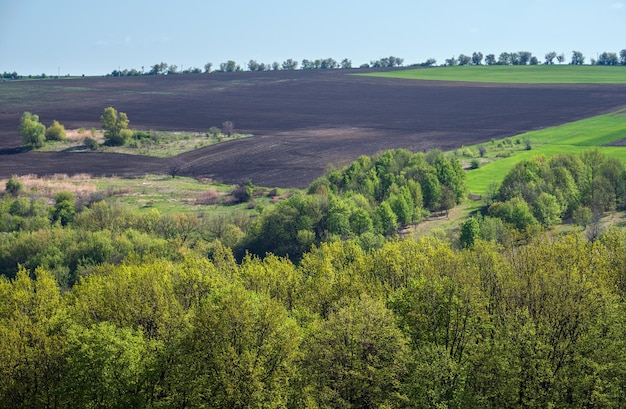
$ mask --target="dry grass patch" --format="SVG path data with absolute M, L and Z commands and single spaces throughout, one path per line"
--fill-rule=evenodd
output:
M 86 174 L 79 174 L 71 176 L 64 174 L 57 174 L 44 177 L 39 177 L 35 175 L 13 176 L 23 185 L 23 192 L 30 194 L 35 194 L 42 197 L 53 198 L 56 193 L 63 191 L 67 191 L 71 192 L 78 197 L 82 197 L 90 195 L 97 191 L 97 187 L 92 181 L 91 176 Z M 0 182 L 3 194 L 8 179 L 1 179 Z

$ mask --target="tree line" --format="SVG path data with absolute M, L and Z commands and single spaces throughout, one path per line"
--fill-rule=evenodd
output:
M 482 52 L 477 51 L 469 55 L 461 54 L 457 57 L 454 56 L 445 60 L 444 66 L 489 65 L 538 65 L 542 62 L 529 51 L 509 52 L 503 52 L 498 55 L 492 54 L 483 55 Z M 622 49 L 619 53 L 605 52 L 599 54 L 597 59 L 591 59 L 590 65 L 626 65 L 626 49 Z M 543 64 L 546 65 L 553 65 L 556 61 L 560 64 L 566 61 L 566 57 L 563 53 L 557 54 L 554 50 L 545 54 Z M 574 50 L 572 52 L 569 64 L 574 65 L 583 65 L 585 62 L 585 57 L 582 52 Z M 422 66 L 432 66 L 436 65 L 436 60 L 430 59 L 425 62 L 420 64 Z
M 498 55 L 492 54 L 484 54 L 478 50 L 469 55 L 461 54 L 444 60 L 443 66 L 492 65 L 553 65 L 555 61 L 561 64 L 567 61 L 565 54 L 552 51 L 545 54 L 542 62 L 529 51 L 503 52 Z M 353 68 L 352 61 L 346 58 L 339 62 L 332 58 L 310 60 L 306 58 L 299 62 L 289 58 L 281 63 L 275 62 L 268 64 L 250 60 L 246 66 L 248 71 L 292 70 L 299 69 L 305 70 L 314 69 L 348 69 Z M 114 70 L 109 76 L 155 75 L 187 73 L 206 73 L 213 72 L 213 63 L 205 64 L 204 69 L 196 68 L 190 68 L 180 71 L 178 66 L 162 62 L 152 66 L 148 72 L 134 70 Z M 617 53 L 613 52 L 604 52 L 598 55 L 597 59 L 590 59 L 590 65 L 626 65 L 626 48 Z M 388 56 L 362 64 L 357 68 L 367 68 L 400 67 L 404 66 L 404 59 L 393 56 Z M 246 69 L 232 60 L 219 64 L 218 72 L 240 72 Z M 573 50 L 568 64 L 575 65 L 583 65 L 586 59 L 582 52 Z M 419 66 L 430 67 L 438 65 L 436 59 L 430 58 L 423 62 L 409 65 L 411 67 Z
M 351 59 L 345 58 L 339 62 L 332 58 L 312 59 L 304 59 L 300 62 L 292 59 L 288 59 L 282 62 L 263 63 L 252 59 L 243 67 L 232 59 L 222 63 L 215 70 L 212 62 L 208 62 L 202 67 L 190 67 L 186 68 L 173 64 L 162 62 L 149 66 L 147 71 L 143 65 L 140 70 L 134 68 L 116 69 L 105 75 L 116 77 L 130 76 L 153 75 L 196 74 L 215 72 L 240 72 L 245 70 L 252 71 L 262 71 L 324 69 L 349 69 L 354 68 Z M 484 54 L 478 50 L 469 55 L 461 54 L 444 60 L 442 66 L 493 65 L 553 65 L 556 60 L 560 65 L 566 61 L 566 54 L 552 51 L 545 54 L 543 62 L 529 51 L 503 52 L 498 55 L 492 54 Z M 626 48 L 618 52 L 602 52 L 595 58 L 590 59 L 590 65 L 626 65 Z M 359 65 L 358 68 L 404 67 L 404 58 L 388 56 Z M 580 65 L 584 64 L 586 59 L 582 52 L 574 50 L 571 55 L 569 64 Z M 422 62 L 407 65 L 411 67 L 421 66 L 426 67 L 437 66 L 437 60 L 432 57 Z M 0 75 L 0 79 L 21 79 L 24 77 L 15 72 L 5 72 Z M 49 78 L 45 73 L 36 78 Z

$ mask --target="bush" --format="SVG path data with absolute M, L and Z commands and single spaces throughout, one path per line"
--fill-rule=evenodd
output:
M 46 140 L 51 141 L 61 141 L 67 139 L 65 127 L 57 121 L 55 119 L 52 124 L 46 129 L 45 136 Z
M 248 202 L 252 197 L 253 190 L 249 183 L 247 184 L 243 184 L 234 189 L 231 194 L 237 203 L 241 203 Z
M 96 150 L 99 148 L 99 144 L 95 139 L 88 137 L 84 139 L 84 144 L 88 149 L 92 150 Z
M 478 169 L 480 166 L 480 161 L 477 159 L 472 159 L 470 163 L 470 169 Z
M 525 149 L 527 150 L 531 150 L 532 148 L 532 144 L 530 139 L 528 138 L 527 137 L 524 141 L 525 145 Z
M 132 134 L 132 138 L 138 140 L 149 139 L 147 140 L 152 139 L 152 136 L 150 131 L 146 131 L 135 130 Z
M 16 177 L 12 177 L 12 178 L 8 180 L 5 186 L 7 192 L 14 196 L 15 197 L 17 197 L 22 190 L 23 189 L 23 185 Z
M 207 191 L 203 193 L 196 199 L 196 203 L 199 204 L 213 204 L 218 203 L 219 199 L 219 194 L 217 190 L 218 189 L 212 188 Z

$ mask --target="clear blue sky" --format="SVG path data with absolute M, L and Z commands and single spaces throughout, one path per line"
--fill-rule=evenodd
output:
M 603 51 L 618 52 L 626 47 L 626 0 L 388 0 L 384 1 L 356 0 L 319 0 L 315 1 L 259 0 L 154 1 L 134 0 L 0 0 L 0 71 L 16 71 L 20 74 L 58 74 L 97 75 L 109 73 L 118 67 L 139 70 L 163 61 L 184 68 L 203 67 L 206 62 L 212 62 L 214 67 L 228 60 L 234 60 L 244 68 L 250 59 L 266 63 L 331 57 L 338 61 L 348 57 L 355 66 L 390 55 L 403 58 L 406 64 L 417 63 L 434 57 L 440 65 L 447 58 L 476 51 L 498 55 L 502 52 L 530 51 L 542 61 L 546 52 L 564 53 L 568 62 L 573 49 L 583 52 L 587 62 Z

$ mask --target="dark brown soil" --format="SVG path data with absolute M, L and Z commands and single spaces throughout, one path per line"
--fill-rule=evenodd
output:
M 0 178 L 16 174 L 89 173 L 95 175 L 133 176 L 149 173 L 169 173 L 173 163 L 184 163 L 182 174 L 197 177 L 209 177 L 229 184 L 252 180 L 256 185 L 284 187 L 304 187 L 322 174 L 329 164 L 345 165 L 363 154 L 370 155 L 388 148 L 406 148 L 416 152 L 436 148 L 445 150 L 561 124 L 626 107 L 626 85 L 505 85 L 456 83 L 386 79 L 347 75 L 345 70 L 321 71 L 292 71 L 227 73 L 121 78 L 93 78 L 0 83 Z M 101 153 L 44 153 L 23 151 L 16 129 L 23 111 L 35 112 L 46 125 L 56 118 L 68 128 L 99 127 L 99 117 L 108 105 L 128 114 L 133 128 L 163 130 L 204 131 L 232 120 L 238 133 L 252 133 L 254 137 L 216 145 L 181 155 L 174 160 Z

